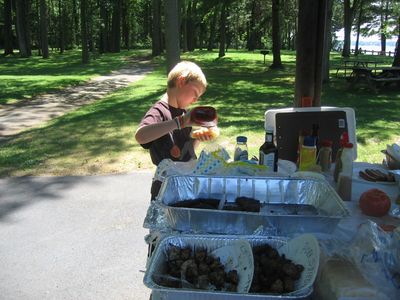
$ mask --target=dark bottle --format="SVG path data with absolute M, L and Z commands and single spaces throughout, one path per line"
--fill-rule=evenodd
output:
M 262 165 L 266 165 L 269 169 L 275 171 L 273 172 L 277 172 L 278 150 L 274 142 L 273 128 L 268 128 L 266 131 L 264 144 L 260 147 L 259 152 L 259 164 Z

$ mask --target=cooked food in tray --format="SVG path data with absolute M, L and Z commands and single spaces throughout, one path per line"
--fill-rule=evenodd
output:
M 167 273 L 156 275 L 158 284 L 166 287 L 211 290 L 220 290 L 230 292 L 236 292 L 239 281 L 239 276 L 236 270 L 226 271 L 224 266 L 221 262 L 219 257 L 216 257 L 203 248 L 195 249 L 193 252 L 191 247 L 186 247 L 182 248 L 171 245 L 167 252 Z M 274 293 L 283 294 L 295 291 L 295 282 L 300 279 L 304 266 L 297 264 L 286 258 L 284 254 L 280 255 L 277 249 L 267 244 L 252 247 L 254 259 L 254 266 L 253 277 L 249 293 Z
M 378 169 L 366 169 L 363 171 L 359 171 L 359 177 L 367 181 L 376 182 L 385 182 L 389 183 L 391 182 L 395 182 L 395 179 L 392 173 L 386 173 Z
M 273 215 L 318 215 L 318 210 L 314 206 L 305 204 L 291 204 L 269 203 L 262 203 L 258 200 L 252 198 L 240 196 L 242 197 L 236 197 L 235 202 L 225 202 L 221 210 L 231 211 L 254 212 L 258 212 L 262 214 Z M 218 210 L 221 200 L 217 199 L 208 199 L 198 198 L 196 199 L 189 199 L 173 203 L 169 206 L 175 207 L 186 208 L 209 209 Z
M 178 288 L 207 289 L 223 290 L 232 292 L 236 292 L 237 286 L 239 281 L 239 277 L 236 270 L 225 271 L 224 265 L 220 262 L 220 258 L 216 257 L 205 249 L 201 248 L 194 251 L 189 247 L 182 248 L 175 246 L 171 246 L 167 251 L 167 273 L 159 277 L 159 284 L 163 286 Z
M 239 211 L 256 212 L 260 212 L 260 201 L 251 198 L 243 197 L 237 197 L 234 203 L 225 203 L 222 209 L 225 210 Z M 171 206 L 176 207 L 194 208 L 205 209 L 218 209 L 219 205 L 221 201 L 217 199 L 206 199 L 198 198 L 196 199 L 190 199 L 177 202 L 172 204 Z
M 278 251 L 273 247 L 267 244 L 253 247 L 254 265 L 254 272 L 253 279 L 250 290 L 251 293 L 279 293 L 279 294 L 291 292 L 295 290 L 295 281 L 299 279 L 304 269 L 304 266 L 294 263 L 283 255 L 279 255 Z
M 261 230 L 264 234 L 278 233 L 282 235 L 310 232 L 332 232 L 341 218 L 348 215 L 348 211 L 341 202 L 343 202 L 334 190 L 325 180 L 315 179 L 287 178 L 273 177 L 219 176 L 187 175 L 183 176 L 169 176 L 164 183 L 158 198 L 166 217 L 165 220 L 172 229 L 185 232 L 208 233 L 237 234 L 252 234 Z M 210 209 L 196 209 L 205 206 Z M 197 199 L 201 199 L 200 203 L 195 203 Z

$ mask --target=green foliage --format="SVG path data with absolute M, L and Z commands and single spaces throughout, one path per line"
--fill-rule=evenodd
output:
M 120 172 L 127 172 L 136 169 L 153 168 L 148 153 L 134 141 L 134 133 L 142 117 L 149 108 L 165 91 L 165 66 L 163 60 L 158 58 L 159 67 L 144 79 L 97 102 L 55 119 L 42 127 L 26 131 L 13 140 L 5 143 L 0 148 L 0 176 L 39 174 L 90 174 Z M 217 141 L 232 154 L 236 135 L 247 135 L 250 155 L 258 155 L 258 149 L 264 138 L 264 112 L 269 109 L 293 106 L 295 79 L 295 66 L 296 60 L 294 52 L 282 51 L 283 70 L 271 70 L 267 67 L 272 63 L 272 55 L 267 55 L 266 65 L 263 65 L 263 56 L 258 52 L 233 51 L 229 50 L 223 58 L 217 60 L 218 52 L 197 51 L 182 55 L 182 59 L 195 61 L 202 67 L 209 83 L 208 89 L 196 105 L 213 105 L 218 111 L 221 134 Z M 378 163 L 382 161 L 383 156 L 380 152 L 387 144 L 400 140 L 398 129 L 400 125 L 398 114 L 400 110 L 400 95 L 396 90 L 374 94 L 367 89 L 349 91 L 345 80 L 335 78 L 333 68 L 331 84 L 323 86 L 322 99 L 322 106 L 333 106 L 353 107 L 356 113 L 359 160 Z M 332 55 L 332 64 L 339 63 L 340 55 Z M 373 55 L 366 58 L 373 59 Z

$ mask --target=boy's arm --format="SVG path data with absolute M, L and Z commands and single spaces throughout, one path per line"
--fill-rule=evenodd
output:
M 140 144 L 145 144 L 153 141 L 163 136 L 176 129 L 178 129 L 177 122 L 176 124 L 175 118 L 171 120 L 163 122 L 147 125 L 140 127 L 136 130 L 135 137 L 136 141 Z
M 193 140 L 193 146 L 195 150 L 199 145 L 200 143 L 200 140 L 196 139 Z

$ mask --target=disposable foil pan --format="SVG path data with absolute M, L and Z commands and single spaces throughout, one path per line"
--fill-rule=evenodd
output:
M 193 249 L 197 247 L 206 249 L 211 251 L 220 247 L 225 246 L 238 239 L 244 239 L 248 240 L 251 246 L 255 246 L 268 244 L 278 250 L 287 243 L 287 238 L 281 237 L 251 236 L 236 236 L 200 235 L 174 235 L 165 237 L 159 244 L 149 264 L 144 277 L 144 283 L 148 288 L 152 289 L 152 295 L 153 299 L 172 300 L 205 300 L 251 299 L 275 300 L 280 299 L 305 299 L 309 297 L 313 291 L 313 287 L 288 294 L 277 295 L 271 294 L 241 293 L 201 290 L 193 290 L 165 287 L 157 284 L 157 276 L 166 273 L 167 250 L 173 245 L 182 248 L 190 246 Z
M 164 211 L 168 225 L 174 230 L 195 233 L 238 234 L 243 235 L 254 234 L 287 236 L 297 233 L 332 233 L 340 220 L 349 214 L 341 199 L 327 181 L 318 179 L 305 179 L 270 177 L 204 176 L 197 175 L 195 176 L 169 176 L 163 183 L 158 198 L 159 203 Z M 177 202 L 190 199 L 218 199 L 223 204 L 234 204 L 236 197 L 248 197 L 261 201 L 261 212 L 251 212 L 176 207 L 170 206 Z

